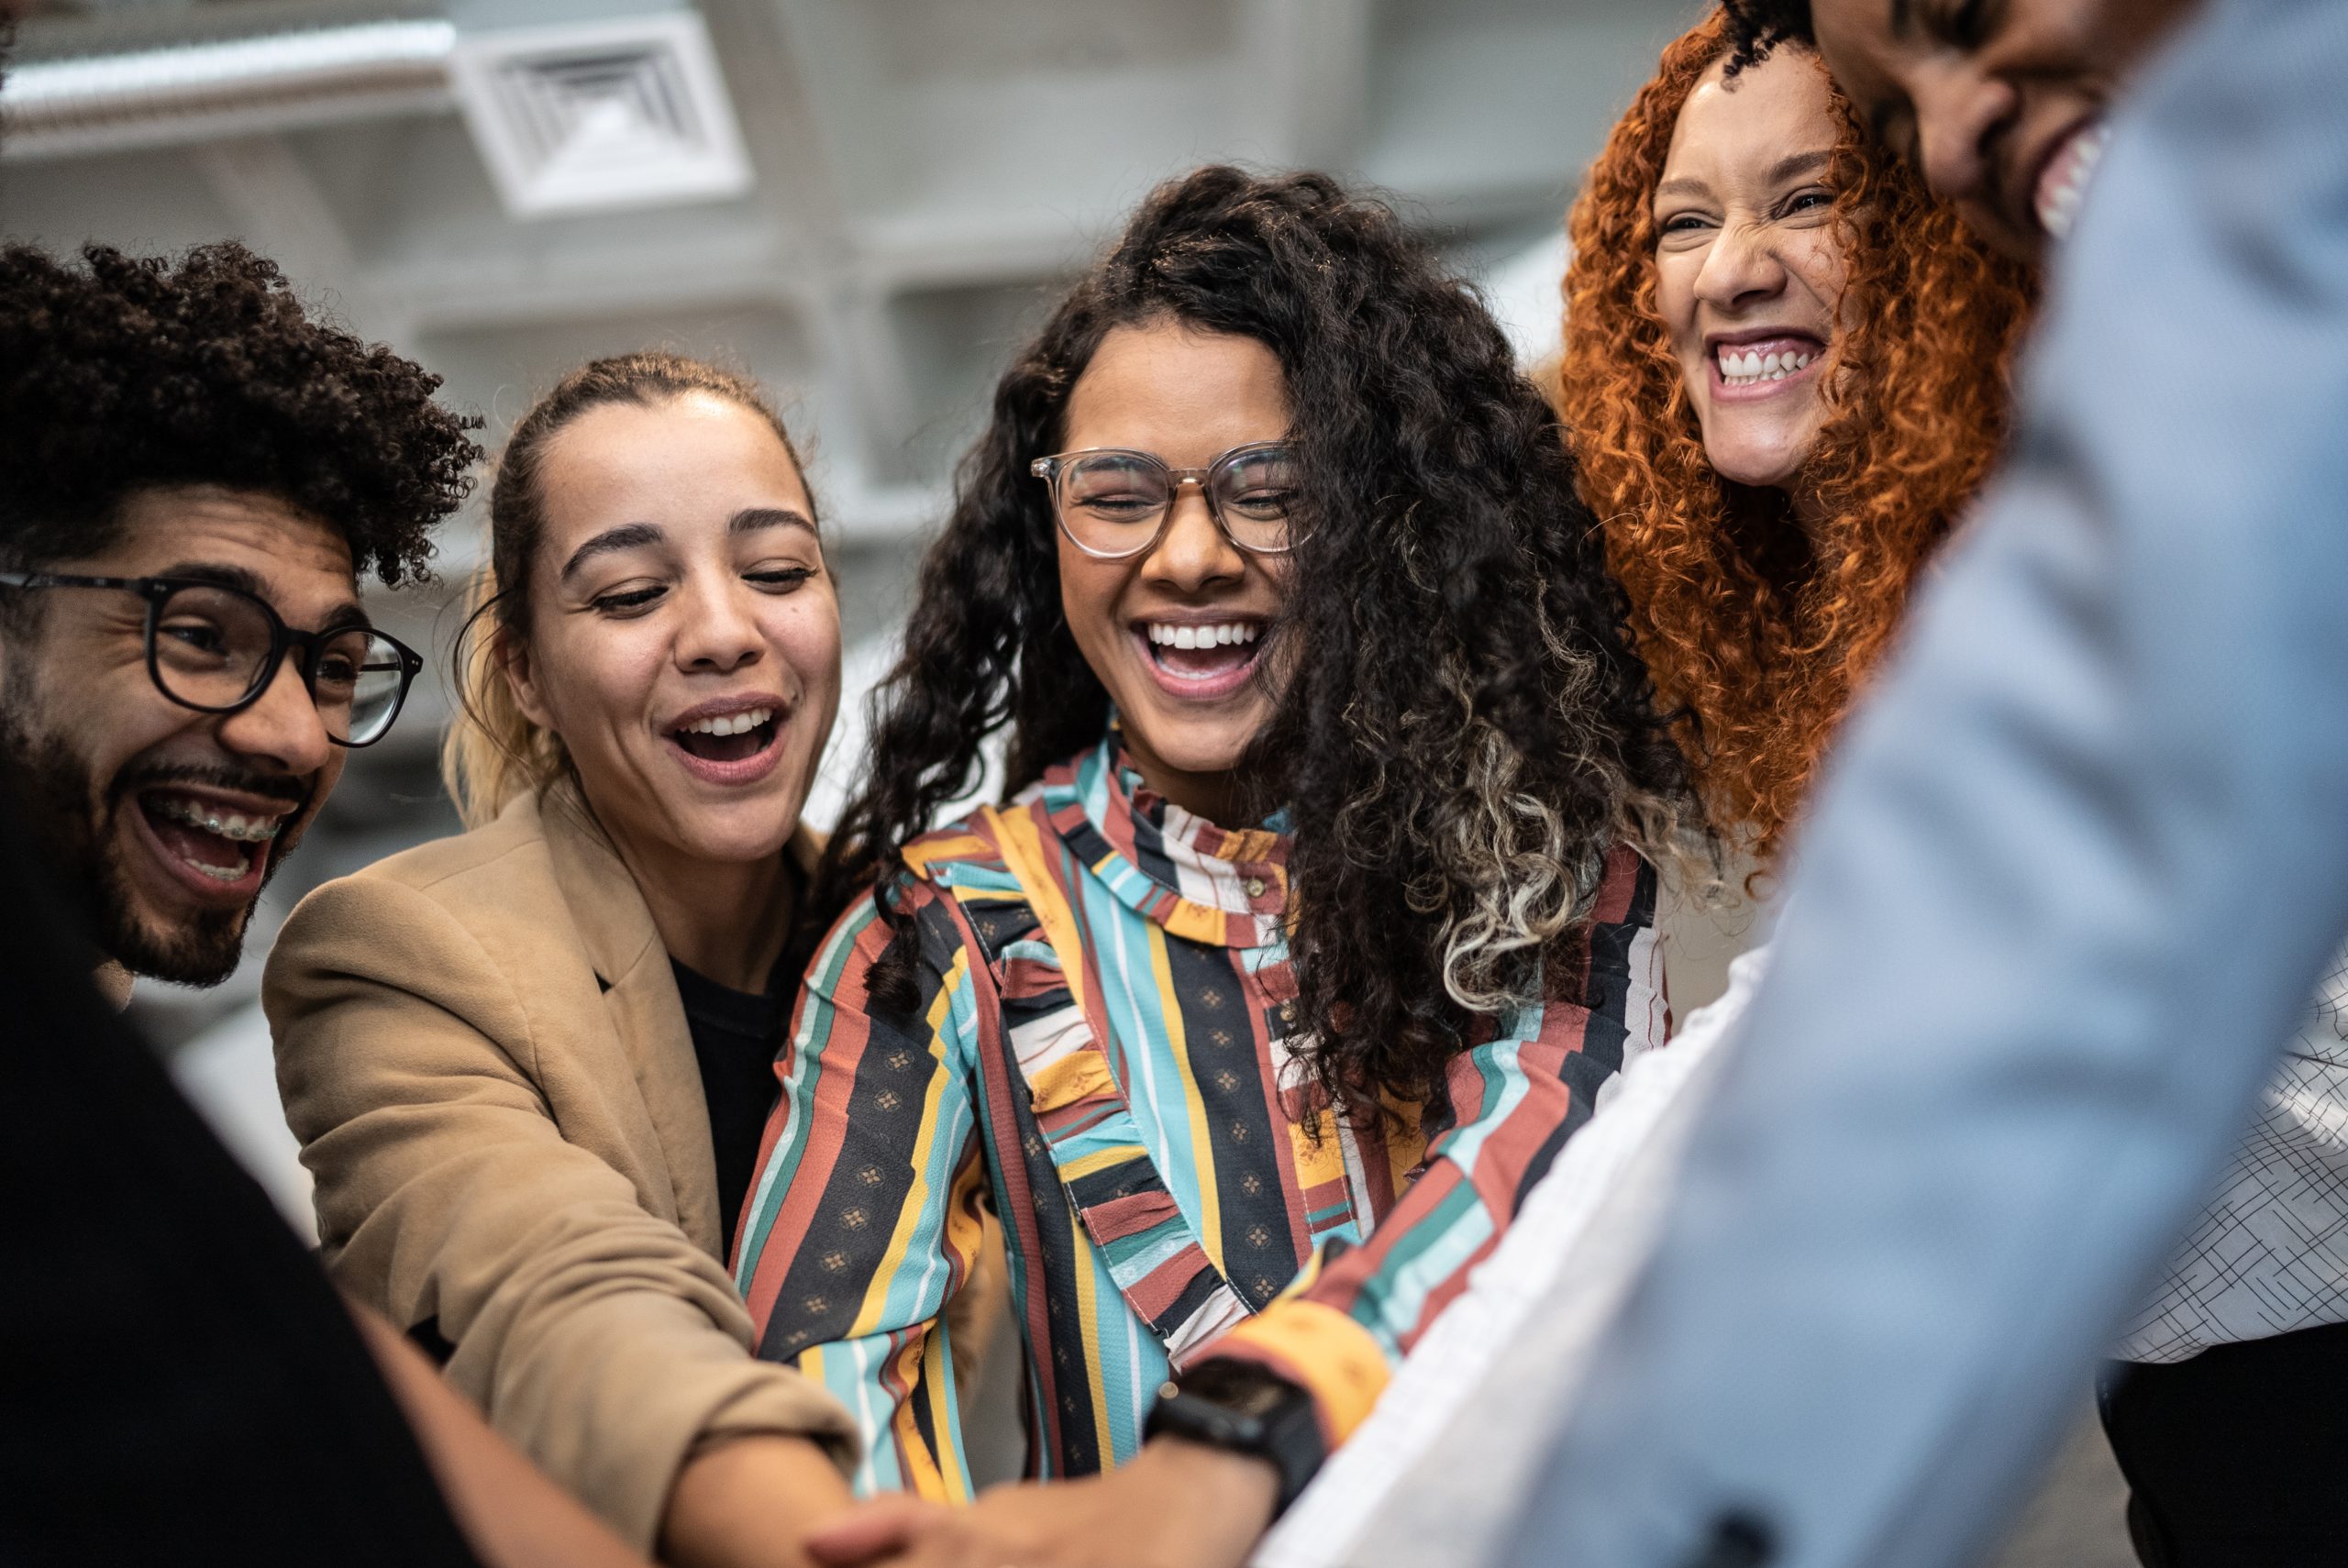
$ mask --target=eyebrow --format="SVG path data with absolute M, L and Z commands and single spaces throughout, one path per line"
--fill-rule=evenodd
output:
M 798 527 L 812 533 L 818 532 L 813 520 L 797 511 L 785 508 L 749 508 L 737 513 L 728 521 L 727 531 L 729 536 L 737 536 L 777 527 Z
M 659 544 L 666 537 L 663 530 L 650 523 L 630 523 L 604 530 L 583 542 L 565 562 L 559 574 L 559 580 L 568 580 L 595 557 Z
M 1832 159 L 1831 152 L 1822 150 L 1789 155 L 1769 168 L 1765 181 L 1771 184 L 1781 183 L 1801 174 L 1811 172 L 1828 166 Z M 1678 195 L 1707 197 L 1711 194 L 1711 188 L 1705 182 L 1689 176 L 1659 182 L 1656 192 L 1656 199 Z
M 639 522 L 617 525 L 590 537 L 574 551 L 562 567 L 559 579 L 566 581 L 596 556 L 645 547 L 663 543 L 668 536 L 659 525 Z M 789 508 L 752 507 L 737 512 L 727 520 L 726 532 L 731 537 L 779 527 L 799 527 L 812 534 L 818 532 L 814 521 L 803 514 Z
M 1781 183 L 1801 174 L 1810 173 L 1826 168 L 1832 160 L 1832 153 L 1825 149 L 1791 155 L 1781 160 L 1771 168 L 1768 174 L 1768 183 Z
M 275 602 L 260 576 L 248 568 L 216 562 L 186 561 L 172 567 L 157 576 L 205 583 L 242 591 L 276 609 Z M 331 610 L 316 631 L 336 632 L 353 627 L 372 625 L 363 605 L 355 600 L 349 600 Z

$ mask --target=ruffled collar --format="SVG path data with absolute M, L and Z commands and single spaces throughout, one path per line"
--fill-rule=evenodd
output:
M 1114 727 L 1098 747 L 1049 771 L 1037 788 L 1039 801 L 1058 837 L 1123 903 L 1180 937 L 1220 946 L 1258 949 L 1281 940 L 1287 910 L 1287 860 L 1291 842 L 1283 812 L 1257 828 L 1225 829 L 1171 803 L 1144 783 Z

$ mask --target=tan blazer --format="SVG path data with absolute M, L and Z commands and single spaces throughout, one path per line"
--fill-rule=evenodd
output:
M 311 893 L 284 925 L 266 968 L 264 996 L 286 1115 L 314 1176 L 324 1259 L 339 1284 L 404 1328 L 430 1324 L 454 1349 L 446 1372 L 508 1438 L 639 1547 L 651 1547 L 676 1470 L 703 1440 L 751 1432 L 803 1433 L 846 1443 L 855 1428 L 843 1406 L 799 1372 L 750 1357 L 751 1322 L 726 1271 L 705 1099 L 670 963 L 634 880 L 565 788 L 515 801 L 489 826 L 408 851 Z

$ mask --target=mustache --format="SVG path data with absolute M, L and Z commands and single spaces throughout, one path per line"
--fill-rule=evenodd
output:
M 216 764 L 158 764 L 127 769 L 116 777 L 112 793 L 119 800 L 150 789 L 177 785 L 207 786 L 293 803 L 296 817 L 305 812 L 315 793 L 314 788 L 281 774 L 268 774 Z

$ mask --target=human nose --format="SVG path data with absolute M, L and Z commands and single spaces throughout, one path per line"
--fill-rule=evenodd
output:
M 1719 309 L 1729 309 L 1778 293 L 1785 285 L 1787 274 L 1769 228 L 1761 223 L 1738 223 L 1725 226 L 1708 248 L 1695 284 L 1699 301 Z
M 1997 78 L 1955 65 L 1919 73 L 1911 87 L 1916 130 L 1916 161 L 1933 193 L 1951 201 L 1980 201 L 1993 197 L 1994 143 L 2010 130 L 2018 107 L 2018 96 L 2011 87 Z
M 1216 522 L 1202 487 L 1187 482 L 1176 490 L 1163 530 L 1146 558 L 1143 570 L 1153 580 L 1181 591 L 1193 591 L 1213 582 L 1235 579 L 1245 573 L 1245 559 Z
M 758 661 L 765 642 L 750 602 L 750 589 L 729 575 L 723 583 L 713 583 L 690 592 L 676 647 L 676 662 L 683 669 L 726 672 Z
M 240 756 L 262 760 L 291 776 L 308 776 L 324 767 L 333 753 L 333 742 L 296 658 L 285 657 L 260 695 L 251 703 L 223 719 L 216 732 L 224 747 Z

